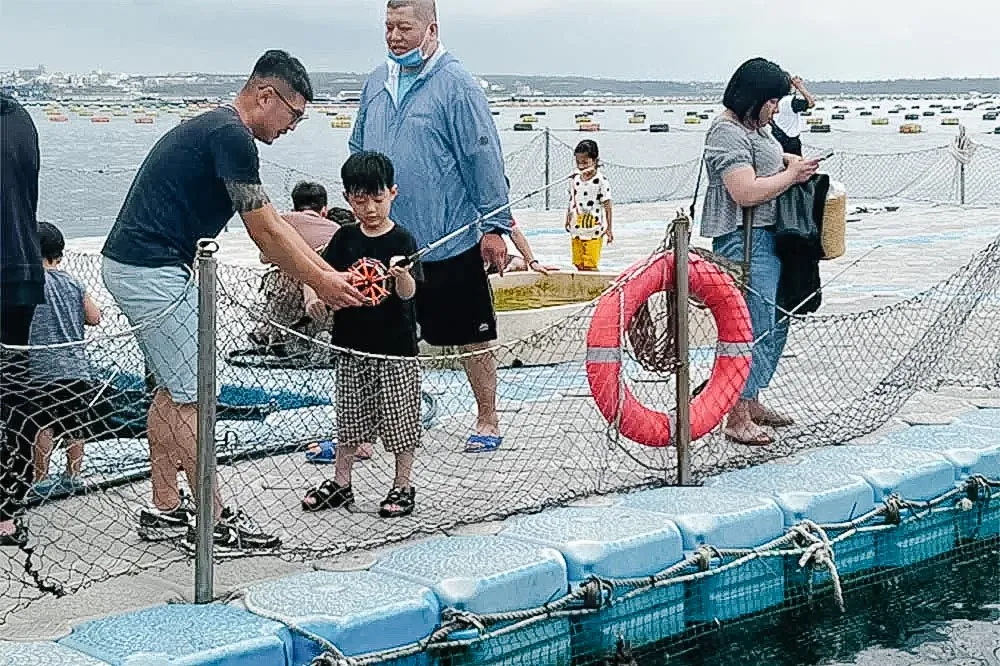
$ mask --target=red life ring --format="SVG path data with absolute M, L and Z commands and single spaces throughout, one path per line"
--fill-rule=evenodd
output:
M 613 425 L 620 414 L 619 432 L 630 440 L 652 447 L 665 447 L 674 443 L 673 417 L 647 407 L 639 402 L 626 384 L 620 385 L 622 358 L 622 334 L 627 330 L 636 311 L 656 292 L 672 289 L 675 277 L 673 253 L 664 253 L 649 263 L 645 260 L 624 272 L 618 279 L 619 286 L 609 291 L 599 300 L 588 331 L 586 371 L 592 394 L 604 418 Z M 717 353 L 711 376 L 704 390 L 692 401 L 690 410 L 692 442 L 710 432 L 736 403 L 749 375 L 753 334 L 749 312 L 742 294 L 731 277 L 715 265 L 696 255 L 691 255 L 689 263 L 690 291 L 710 309 L 718 330 Z

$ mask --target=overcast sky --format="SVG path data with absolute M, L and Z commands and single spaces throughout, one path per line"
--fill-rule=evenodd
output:
M 443 42 L 475 73 L 568 74 L 604 77 L 685 80 L 724 80 L 742 60 L 759 54 L 808 79 L 858 79 L 951 76 L 1000 76 L 1000 1 L 988 0 L 713 0 L 438 0 Z M 50 70 L 83 71 L 95 68 L 136 73 L 192 71 L 244 73 L 263 49 L 274 47 L 289 49 L 313 71 L 368 71 L 384 57 L 382 30 L 384 3 L 379 0 L 0 0 L 0 69 L 45 64 Z

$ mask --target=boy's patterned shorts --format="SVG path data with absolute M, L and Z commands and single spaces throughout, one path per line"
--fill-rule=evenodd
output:
M 343 354 L 338 359 L 335 404 L 338 442 L 342 446 L 357 446 L 364 443 L 374 443 L 377 436 L 388 453 L 397 454 L 414 450 L 419 446 L 422 434 L 421 411 L 421 374 L 417 358 L 376 359 Z

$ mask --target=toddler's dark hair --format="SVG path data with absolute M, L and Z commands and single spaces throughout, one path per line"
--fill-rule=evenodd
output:
M 65 247 L 65 241 L 62 233 L 57 227 L 50 223 L 42 221 L 38 224 L 41 253 L 44 259 L 51 261 L 57 261 L 63 258 Z
M 327 212 L 327 219 L 342 226 L 356 222 L 356 218 L 351 210 L 339 207 L 330 207 Z
M 599 151 L 598 144 L 593 140 L 588 139 L 580 142 L 576 147 L 574 151 L 574 155 L 584 155 L 596 161 L 599 161 Z

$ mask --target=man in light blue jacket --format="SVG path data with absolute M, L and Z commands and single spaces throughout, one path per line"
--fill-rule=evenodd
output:
M 480 216 L 509 204 L 499 137 L 482 88 L 457 60 L 439 42 L 435 0 L 388 0 L 386 16 L 387 62 L 377 68 L 365 82 L 356 123 L 350 141 L 351 152 L 376 151 L 388 155 L 395 166 L 399 194 L 393 205 L 393 218 L 415 237 L 420 248 L 475 221 Z M 513 218 L 507 209 L 424 257 L 424 281 L 417 290 L 417 308 L 422 340 L 435 346 L 456 346 L 468 353 L 485 349 L 497 338 L 495 313 L 485 264 L 505 267 L 507 247 L 502 235 L 510 233 Z M 465 447 L 467 452 L 494 452 L 502 443 L 496 407 L 497 372 L 492 354 L 484 353 L 469 357 L 464 366 L 478 406 L 478 419 Z

